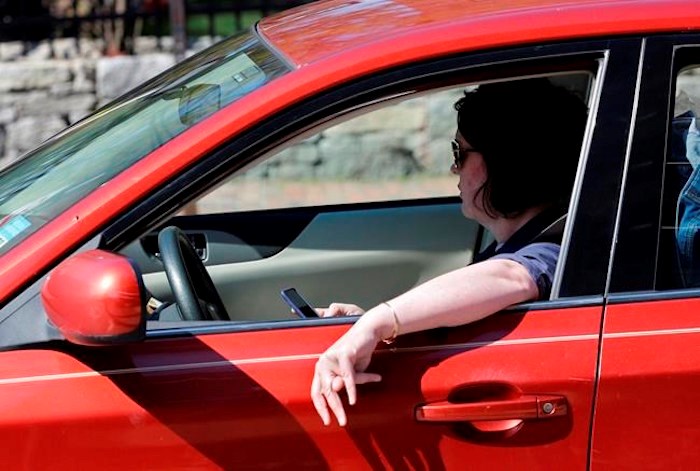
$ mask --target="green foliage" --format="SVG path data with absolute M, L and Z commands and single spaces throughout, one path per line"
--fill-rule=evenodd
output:
M 228 36 L 236 32 L 247 29 L 258 21 L 262 16 L 261 11 L 245 11 L 240 14 L 240 19 L 237 21 L 237 16 L 233 13 L 218 13 L 211 16 L 204 14 L 197 14 L 189 15 L 187 19 L 187 33 L 191 36 L 204 36 L 210 34 L 210 18 L 214 19 L 214 34 L 218 36 Z

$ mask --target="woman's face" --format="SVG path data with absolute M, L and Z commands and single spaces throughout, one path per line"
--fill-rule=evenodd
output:
M 487 174 L 486 168 L 482 154 L 475 150 L 464 138 L 458 131 L 455 138 L 459 148 L 461 164 L 458 168 L 456 163 L 452 163 L 451 170 L 452 173 L 459 176 L 459 181 L 458 185 L 459 193 L 462 203 L 461 209 L 465 217 L 481 222 L 486 215 L 482 203 L 481 195 L 475 199 L 475 196 L 486 180 Z

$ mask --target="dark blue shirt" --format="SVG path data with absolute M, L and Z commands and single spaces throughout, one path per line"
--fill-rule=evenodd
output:
M 555 209 L 548 209 L 535 216 L 516 232 L 504 243 L 499 247 L 496 241 L 475 257 L 474 263 L 490 259 L 505 259 L 515 261 L 526 268 L 538 288 L 539 294 L 537 300 L 549 299 L 559 254 L 565 219 L 563 211 Z

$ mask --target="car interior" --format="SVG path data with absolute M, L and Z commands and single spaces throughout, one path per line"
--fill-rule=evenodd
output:
M 455 131 L 453 104 L 466 88 L 479 86 L 473 82 L 399 97 L 392 96 L 321 123 L 264 155 L 256 164 L 234 174 L 204 195 L 186 203 L 178 214 L 120 251 L 138 263 L 147 289 L 157 301 L 148 329 L 168 328 L 183 320 L 266 321 L 288 320 L 297 318 L 280 296 L 281 289 L 294 288 L 313 306 L 324 307 L 333 302 L 346 302 L 369 308 L 438 275 L 469 264 L 475 254 L 493 239 L 481 227 L 461 214 L 456 177 L 448 173 L 451 161 L 450 143 Z M 194 257 L 205 265 L 225 312 L 199 318 L 183 317 L 175 305 L 173 282 L 164 271 L 158 235 L 165 226 L 177 226 L 192 244 Z M 549 79 L 580 94 L 584 100 L 589 100 L 595 77 L 590 71 L 578 71 L 548 75 Z M 191 267 L 182 269 L 196 279 L 197 271 Z

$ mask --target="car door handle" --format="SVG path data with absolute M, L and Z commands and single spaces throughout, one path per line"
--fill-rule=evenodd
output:
M 539 419 L 545 419 L 567 415 L 567 402 L 565 396 L 549 395 L 524 395 L 517 398 L 501 400 L 491 400 L 478 402 L 458 403 L 447 401 L 441 401 L 418 406 L 415 410 L 415 417 L 417 421 L 426 422 L 464 422 L 510 420 Z

